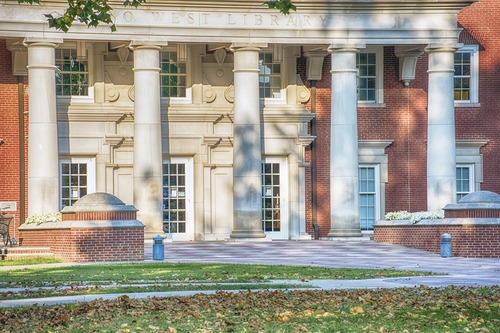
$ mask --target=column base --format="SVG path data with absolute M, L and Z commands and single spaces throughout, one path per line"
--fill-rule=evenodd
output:
M 305 233 L 300 233 L 298 237 L 293 237 L 292 240 L 298 240 L 296 241 L 305 240 L 312 240 L 312 236 L 310 234 L 303 232 Z
M 232 240 L 236 240 L 234 239 L 241 240 L 243 239 L 248 240 L 257 240 L 266 238 L 266 234 L 262 231 L 256 230 L 235 230 L 231 233 L 230 238 Z
M 168 240 L 167 234 L 162 230 L 147 230 L 147 227 L 144 232 L 144 239 L 147 240 L 154 240 L 152 239 L 158 235 L 159 235 L 164 238 L 164 242 Z M 171 241 L 171 236 L 170 239 Z
M 327 237 L 331 238 L 344 237 L 363 237 L 363 235 L 360 229 L 331 229 L 327 236 Z

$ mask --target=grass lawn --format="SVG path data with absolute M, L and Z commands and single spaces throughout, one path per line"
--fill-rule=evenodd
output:
M 296 280 L 304 282 L 314 279 L 359 279 L 424 275 L 430 275 L 430 272 L 386 270 L 339 268 L 331 268 L 308 266 L 262 265 L 232 264 L 155 263 L 98 264 L 67 266 L 42 268 L 38 267 L 18 268 L 0 272 L 0 288 L 32 288 L 24 290 L 0 292 L 0 300 L 18 298 L 38 298 L 42 297 L 88 294 L 146 292 L 188 290 L 209 290 L 288 289 L 305 287 L 295 283 L 277 285 L 271 284 L 272 280 Z M 220 285 L 213 286 L 216 282 Z
M 185 282 L 257 282 L 279 279 L 312 280 L 310 279 L 361 279 L 390 277 L 431 275 L 431 272 L 372 269 L 333 268 L 310 266 L 260 265 L 238 264 L 211 264 L 154 262 L 154 263 L 99 264 L 51 267 L 44 268 L 32 267 L 0 271 L 0 288 L 11 286 L 33 286 L 60 285 L 72 283 L 98 284 L 107 283 L 159 282 L 168 283 Z
M 468 288 L 462 287 L 432 288 L 422 287 L 416 288 L 320 291 L 269 291 L 230 293 L 222 292 L 212 295 L 199 294 L 189 297 L 153 298 L 134 301 L 126 296 L 112 301 L 97 300 L 93 302 L 51 307 L 34 307 L 19 309 L 0 309 L 0 332 L 117 332 L 121 333 L 158 332 L 335 332 L 347 333 L 352 332 L 400 333 L 453 332 L 500 332 L 500 287 L 484 287 Z
M 63 262 L 63 261 L 54 257 L 36 257 L 34 258 L 17 259 L 13 260 L 0 260 L 0 267 L 5 266 L 12 266 L 27 265 L 44 264 L 59 263 Z

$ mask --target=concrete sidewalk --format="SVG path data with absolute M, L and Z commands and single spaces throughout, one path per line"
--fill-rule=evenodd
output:
M 261 242 L 185 242 L 165 243 L 165 255 L 164 262 L 234 263 L 253 264 L 311 265 L 328 267 L 415 270 L 446 274 L 438 276 L 406 277 L 359 280 L 316 280 L 304 282 L 300 281 L 285 281 L 277 280 L 273 283 L 302 284 L 304 289 L 317 288 L 328 290 L 336 289 L 416 287 L 422 285 L 434 287 L 442 287 L 451 285 L 462 286 L 500 286 L 500 258 L 462 258 L 458 257 L 444 258 L 437 254 L 405 247 L 383 244 L 370 241 L 263 241 Z M 0 307 L 25 306 L 40 304 L 50 305 L 90 301 L 96 299 L 114 299 L 124 294 L 106 294 L 104 295 L 83 295 L 0 301 Z M 198 293 L 216 293 L 210 290 L 205 291 L 156 292 L 152 293 L 139 293 L 127 294 L 130 298 L 186 296 Z M 152 242 L 145 242 L 145 257 L 148 262 L 160 262 L 152 259 Z M 74 265 L 74 263 L 44 265 L 44 266 L 65 265 Z M 0 266 L 0 274 L 6 268 Z

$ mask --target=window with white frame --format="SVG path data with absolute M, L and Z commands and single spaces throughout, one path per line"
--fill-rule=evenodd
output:
M 84 195 L 95 192 L 95 158 L 69 158 L 60 160 L 60 205 L 61 209 L 67 206 L 71 206 Z
M 485 140 L 470 140 L 456 139 L 456 195 L 457 202 L 466 195 L 472 192 L 480 190 L 480 185 L 483 180 L 483 160 L 481 152 L 481 148 L 489 142 Z
M 178 60 L 176 51 L 165 51 L 161 53 L 160 75 L 161 87 L 161 97 L 186 97 L 186 90 L 187 86 L 186 77 L 186 63 Z
M 56 73 L 56 95 L 61 96 L 84 96 L 88 95 L 89 75 L 87 60 L 79 60 L 77 57 L 77 53 L 76 49 L 56 49 L 55 64 L 57 68 Z
M 456 168 L 456 184 L 457 202 L 469 193 L 474 192 L 474 164 L 459 164 Z
M 478 45 L 468 45 L 461 48 L 455 53 L 454 60 L 454 98 L 456 103 L 478 103 Z
M 378 217 L 378 208 L 379 194 L 377 189 L 378 179 L 378 167 L 374 165 L 372 166 L 362 166 L 359 167 L 359 203 L 360 225 L 361 230 L 373 230 L 373 226 Z
M 373 224 L 385 215 L 385 187 L 388 180 L 388 157 L 384 150 L 393 142 L 386 140 L 361 140 L 358 142 L 359 172 L 358 170 L 359 194 L 359 205 L 360 227 L 362 231 L 373 230 Z
M 171 163 L 163 163 L 163 228 L 166 233 L 185 233 L 186 231 L 187 213 L 186 178 L 186 163 Z
M 280 191 L 281 187 L 280 180 L 280 163 L 276 162 L 277 163 L 267 162 L 262 163 L 262 218 L 263 230 L 266 232 L 272 232 L 281 231 L 281 195 Z
M 287 159 L 282 157 L 266 157 L 262 162 L 262 225 L 263 230 L 270 239 L 288 239 L 290 226 L 288 216 L 288 178 Z
M 362 103 L 383 103 L 383 47 L 376 47 L 372 46 L 357 54 L 358 84 L 358 101 Z
M 163 161 L 163 228 L 164 232 L 171 235 L 173 241 L 189 241 L 194 240 L 193 199 L 193 158 L 172 157 L 169 160 Z
M 259 53 L 259 94 L 260 98 L 268 98 L 273 97 L 280 92 L 281 88 L 281 64 L 273 60 L 273 52 L 270 50 L 264 50 Z

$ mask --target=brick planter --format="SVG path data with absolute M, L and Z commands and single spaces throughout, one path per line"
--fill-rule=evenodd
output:
M 39 224 L 23 224 L 20 228 L 20 246 L 43 246 L 50 247 L 55 256 L 65 260 L 83 262 L 110 261 L 144 261 L 144 225 L 136 219 L 136 209 L 132 206 L 126 205 L 119 199 L 109 194 L 103 193 L 94 193 L 81 198 L 74 206 L 65 208 L 62 212 L 62 222 L 51 222 Z
M 433 252 L 440 253 L 440 236 L 445 233 L 452 235 L 452 256 L 469 257 L 500 258 L 500 219 L 441 219 L 439 220 L 423 220 L 414 225 L 407 220 L 379 221 L 374 227 L 374 241 L 406 246 Z
M 464 257 L 483 257 L 500 258 L 500 195 L 487 191 L 477 191 L 466 196 L 456 204 L 447 205 L 444 209 L 446 218 L 423 220 L 415 224 L 407 220 L 378 221 L 374 226 L 374 241 L 412 247 L 433 252 L 440 253 L 440 238 L 442 234 L 446 233 L 452 236 L 452 255 Z

